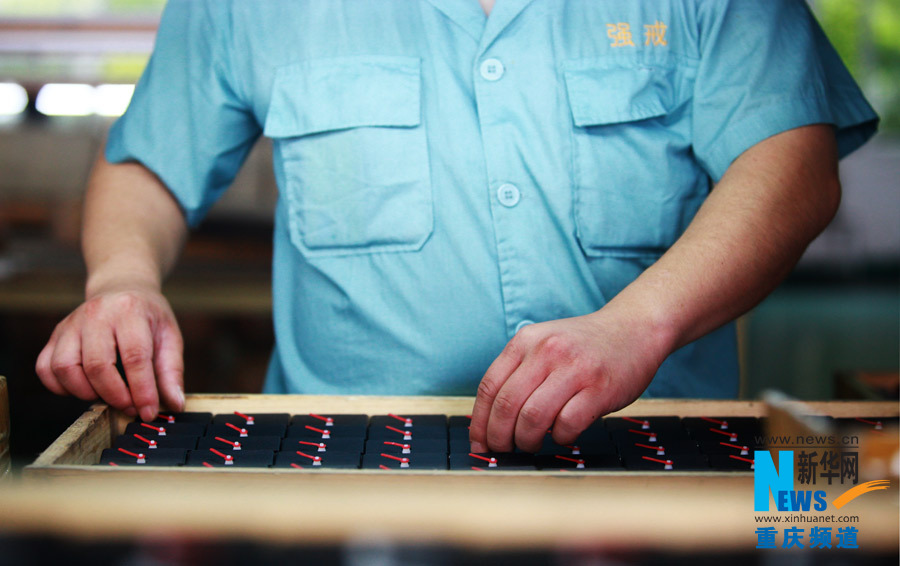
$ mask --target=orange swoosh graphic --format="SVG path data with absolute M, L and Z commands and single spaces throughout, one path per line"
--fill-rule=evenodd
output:
M 890 484 L 890 480 L 875 480 L 858 485 L 850 489 L 835 499 L 832 504 L 834 507 L 839 509 L 854 499 L 866 493 L 873 491 L 887 489 Z

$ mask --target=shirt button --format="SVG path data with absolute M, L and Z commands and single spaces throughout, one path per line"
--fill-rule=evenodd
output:
M 534 324 L 534 322 L 530 320 L 523 320 L 517 324 L 515 331 L 517 333 L 523 328 L 530 325 Z
M 497 195 L 498 201 L 504 206 L 509 207 L 513 207 L 517 205 L 520 199 L 520 191 L 515 185 L 507 183 L 502 185 L 498 188 Z
M 490 58 L 483 61 L 480 67 L 481 76 L 486 80 L 491 81 L 495 81 L 500 79 L 504 73 L 504 67 L 500 60 L 494 58 Z

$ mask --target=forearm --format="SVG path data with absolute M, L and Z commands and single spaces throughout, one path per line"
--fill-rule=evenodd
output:
M 700 337 L 752 308 L 777 286 L 793 267 L 809 243 L 831 221 L 840 200 L 840 187 L 837 175 L 837 152 L 831 126 L 817 125 L 784 132 L 749 149 L 735 161 L 712 192 L 682 237 L 652 266 L 603 308 L 641 322 L 651 329 L 650 336 L 661 362 L 668 353 Z
M 159 290 L 163 277 L 170 271 L 177 259 L 187 235 L 186 221 L 176 201 L 153 173 L 137 163 L 109 164 L 101 153 L 94 167 L 85 197 L 82 248 L 88 272 L 86 295 L 88 300 L 100 290 L 112 287 L 129 285 Z

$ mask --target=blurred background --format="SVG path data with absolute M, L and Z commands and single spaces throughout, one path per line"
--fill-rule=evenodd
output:
M 28 464 L 89 405 L 47 394 L 34 373 L 34 361 L 58 321 L 82 301 L 84 272 L 78 249 L 80 202 L 90 166 L 112 121 L 124 111 L 150 52 L 164 0 L 0 0 L 0 374 L 9 377 L 13 466 Z M 771 297 L 740 321 L 743 397 L 754 398 L 764 389 L 775 388 L 805 399 L 860 398 L 898 398 L 897 377 L 900 349 L 900 3 L 895 0 L 809 0 L 810 5 L 853 74 L 882 118 L 879 135 L 842 163 L 844 201 L 834 222 L 810 248 L 794 273 Z M 276 195 L 269 143 L 259 142 L 235 184 L 194 235 L 166 288 L 185 335 L 187 392 L 258 392 L 273 341 L 269 287 L 272 219 Z

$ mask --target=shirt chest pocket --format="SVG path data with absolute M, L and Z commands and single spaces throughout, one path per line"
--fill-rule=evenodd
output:
M 680 82 L 688 78 L 685 72 L 667 64 L 654 65 L 616 60 L 593 59 L 568 62 L 564 74 L 572 115 L 574 199 L 573 204 L 577 235 L 584 252 L 587 256 L 654 257 L 664 252 L 683 232 L 705 196 L 705 184 L 691 155 L 690 144 L 690 122 L 686 105 L 679 103 Z
M 364 56 L 307 61 L 278 69 L 263 133 L 274 140 L 276 167 L 281 167 L 281 188 L 289 209 L 289 227 L 292 242 L 308 256 L 411 251 L 421 248 L 433 230 L 433 208 L 426 135 L 421 119 L 420 62 L 418 58 L 397 56 Z

